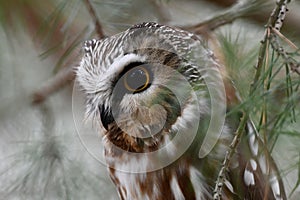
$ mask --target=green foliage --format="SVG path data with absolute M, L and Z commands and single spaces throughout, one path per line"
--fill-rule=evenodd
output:
M 261 71 L 257 79 L 257 81 L 253 82 L 255 72 L 258 70 L 254 68 L 257 61 L 257 47 L 251 48 L 246 46 L 245 38 L 241 38 L 241 33 L 234 37 L 229 33 L 223 35 L 219 35 L 219 40 L 221 45 L 221 49 L 224 56 L 224 63 L 231 78 L 241 95 L 242 103 L 237 109 L 242 109 L 248 112 L 250 116 L 255 122 L 262 138 L 268 146 L 271 151 L 279 144 L 282 152 L 287 152 L 291 155 L 299 155 L 300 148 L 294 148 L 288 144 L 285 146 L 280 145 L 280 139 L 288 138 L 288 140 L 293 141 L 295 146 L 299 143 L 300 135 L 299 128 L 300 130 L 300 109 L 299 105 L 300 95 L 299 91 L 300 83 L 299 75 L 292 71 L 291 67 L 291 63 L 299 61 L 299 55 L 298 50 L 291 50 L 285 53 L 291 57 L 283 56 L 269 42 L 264 50 L 266 56 L 263 63 Z M 300 180 L 299 175 L 299 168 L 300 164 L 299 160 L 290 160 L 290 163 L 285 160 L 285 166 L 281 172 L 284 180 L 287 175 L 298 171 L 298 176 L 297 181 L 288 195 L 292 197 L 295 192 L 299 187 Z M 277 42 L 281 45 L 282 49 L 290 49 L 285 42 L 280 40 L 280 38 L 276 38 Z M 254 88 L 251 92 L 250 87 Z M 284 150 L 286 147 L 289 150 Z

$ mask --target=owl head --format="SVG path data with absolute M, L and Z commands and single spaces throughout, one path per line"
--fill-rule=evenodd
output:
M 87 115 L 91 116 L 94 120 L 99 121 L 104 131 L 104 138 L 119 148 L 131 152 L 151 152 L 160 148 L 177 135 L 181 135 L 180 144 L 188 138 L 189 143 L 198 131 L 199 122 L 207 116 L 213 115 L 212 108 L 213 102 L 224 102 L 223 82 L 218 71 L 219 67 L 212 53 L 198 36 L 188 32 L 155 23 L 143 23 L 134 26 L 119 34 L 100 40 L 90 40 L 85 42 L 83 58 L 77 70 L 78 81 L 86 94 Z

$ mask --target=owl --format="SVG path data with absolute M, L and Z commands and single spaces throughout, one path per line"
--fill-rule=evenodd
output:
M 92 118 L 99 128 L 104 148 L 104 155 L 111 180 L 115 184 L 120 200 L 139 200 L 143 199 L 156 200 L 249 199 L 277 199 L 286 199 L 284 187 L 277 168 L 270 154 L 258 134 L 253 123 L 249 120 L 245 126 L 242 137 L 226 171 L 220 174 L 224 159 L 236 132 L 243 113 L 234 107 L 239 104 L 239 98 L 234 88 L 227 79 L 223 68 L 200 36 L 186 31 L 152 22 L 136 24 L 122 33 L 99 40 L 95 39 L 86 41 L 83 48 L 84 55 L 76 71 L 78 80 L 85 94 L 86 100 L 86 113 L 88 117 Z M 217 193 L 215 189 L 216 184 L 221 186 L 221 192 Z M 219 176 L 224 176 L 221 183 L 216 182 Z

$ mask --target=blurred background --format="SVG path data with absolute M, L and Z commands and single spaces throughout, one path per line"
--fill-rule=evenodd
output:
M 108 36 L 124 30 L 134 24 L 146 21 L 154 21 L 202 33 L 221 61 L 226 67 L 228 76 L 234 81 L 245 102 L 244 106 L 253 108 L 251 114 L 258 126 L 270 133 L 264 136 L 282 175 L 289 199 L 297 199 L 300 194 L 300 131 L 299 96 L 299 75 L 292 72 L 286 64 L 286 60 L 278 57 L 270 47 L 267 69 L 265 75 L 270 75 L 267 89 L 263 94 L 259 93 L 256 98 L 248 95 L 251 82 L 253 81 L 260 43 L 264 36 L 265 25 L 275 4 L 273 0 L 255 0 L 243 1 L 246 6 L 236 6 L 237 0 L 188 0 L 184 1 L 176 0 L 51 0 L 44 1 L 36 0 L 0 0 L 0 147 L 0 199 L 117 199 L 116 192 L 106 172 L 106 167 L 96 159 L 94 154 L 101 154 L 101 147 L 96 145 L 100 138 L 93 129 L 88 129 L 79 119 L 74 121 L 74 117 L 83 115 L 83 102 L 72 102 L 74 75 L 71 70 L 77 66 L 80 59 L 82 42 L 88 39 L 101 37 L 102 32 Z M 294 0 L 289 5 L 289 10 L 283 26 L 280 44 L 295 63 L 299 63 L 299 51 L 292 45 L 300 47 L 300 0 Z M 196 25 L 202 22 L 209 25 L 214 20 L 218 22 L 216 28 L 198 30 Z M 261 121 L 261 108 L 265 108 L 269 122 L 264 125 Z M 92 155 L 84 145 L 91 145 L 93 150 Z M 85 139 L 78 136 L 78 129 L 85 134 Z M 96 17 L 101 27 L 95 26 Z

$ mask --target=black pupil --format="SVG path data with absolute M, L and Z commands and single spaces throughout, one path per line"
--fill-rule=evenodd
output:
M 129 71 L 127 76 L 126 77 L 126 81 L 129 87 L 133 90 L 138 90 L 144 88 L 148 81 L 147 79 L 148 79 L 146 72 L 143 69 L 139 68 L 136 69 L 133 69 Z

